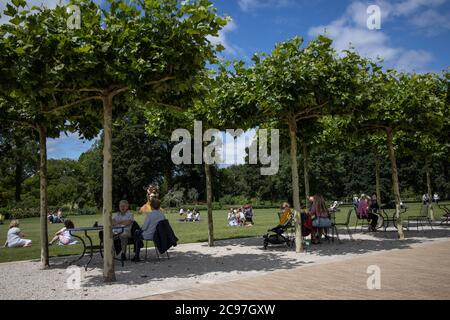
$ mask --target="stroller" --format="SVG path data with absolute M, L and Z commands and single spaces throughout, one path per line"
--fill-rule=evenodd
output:
M 286 244 L 289 248 L 295 247 L 295 228 L 294 215 L 292 211 L 288 220 L 284 224 L 280 224 L 273 228 L 268 230 L 268 233 L 263 236 L 263 245 L 264 249 L 267 249 L 268 244 L 278 245 L 282 244 Z M 312 230 L 312 226 L 310 218 L 306 214 L 302 214 L 302 236 L 305 237 L 309 235 Z

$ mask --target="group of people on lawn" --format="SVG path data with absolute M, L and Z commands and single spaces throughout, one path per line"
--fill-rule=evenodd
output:
M 180 216 L 179 221 L 186 222 L 199 222 L 200 220 L 200 213 L 198 209 L 197 208 L 190 210 L 185 211 L 184 208 L 180 208 L 179 214 Z
M 64 219 L 63 216 L 62 211 L 63 210 L 59 209 L 55 212 L 50 212 L 47 216 L 47 220 L 48 218 L 49 223 L 64 223 Z
M 422 203 L 425 205 L 430 203 L 430 195 L 429 197 L 428 193 L 424 193 L 422 197 Z M 434 203 L 437 204 L 439 203 L 440 198 L 438 194 L 439 193 L 434 193 L 432 197 Z
M 239 208 L 229 208 L 227 215 L 228 226 L 252 226 L 253 224 L 253 211 L 251 206 L 249 205 L 245 205 Z
M 148 213 L 142 228 L 138 225 L 129 209 L 129 203 L 125 200 L 121 200 L 119 204 L 119 211 L 113 215 L 112 223 L 113 227 L 121 226 L 120 232 L 115 232 L 115 240 L 116 254 L 122 259 L 126 259 L 125 251 L 130 239 L 135 239 L 135 256 L 132 260 L 139 260 L 140 246 L 136 240 L 152 240 L 158 223 L 166 218 L 160 210 L 160 201 L 155 194 L 150 194 L 148 201 L 144 206 L 140 208 L 139 213 Z M 320 194 L 309 197 L 309 205 L 302 210 L 302 227 L 310 229 L 312 242 L 315 243 L 322 235 L 331 225 L 331 213 L 339 203 L 335 202 L 329 209 Z M 376 231 L 378 218 L 377 212 L 380 208 L 375 193 L 372 197 L 362 194 L 359 198 L 355 196 L 352 201 L 359 219 L 368 219 L 370 223 L 369 231 Z M 253 213 L 251 205 L 246 205 L 240 208 L 229 208 L 227 219 L 229 226 L 253 226 Z M 25 236 L 20 229 L 18 220 L 12 220 L 10 224 L 5 247 L 31 247 L 32 241 L 24 238 Z M 68 230 L 76 228 L 71 220 L 65 219 L 63 228 L 58 231 L 50 242 L 50 246 L 57 241 L 61 245 L 67 245 L 73 243 L 73 237 Z M 281 207 L 280 220 L 280 225 L 284 225 L 292 219 L 294 213 L 286 201 Z M 181 221 L 200 221 L 200 213 L 196 210 L 188 210 L 186 217 Z M 180 208 L 180 215 L 185 215 L 184 210 Z M 59 210 L 57 216 L 62 219 L 61 211 Z
M 115 248 L 116 256 L 124 260 L 126 259 L 126 248 L 131 238 L 135 244 L 134 250 L 135 254 L 133 260 L 139 260 L 139 252 L 143 245 L 141 240 L 153 240 L 156 229 L 159 222 L 166 219 L 165 215 L 160 210 L 160 201 L 155 193 L 149 193 L 147 196 L 148 200 L 146 204 L 140 208 L 139 213 L 147 213 L 143 226 L 140 228 L 129 209 L 129 203 L 125 200 L 121 200 L 119 204 L 119 211 L 113 214 L 112 222 L 115 244 Z M 7 235 L 7 240 L 4 246 L 12 248 L 15 247 L 28 247 L 32 245 L 31 239 L 25 239 L 25 235 L 19 227 L 19 220 L 15 219 L 11 221 Z M 61 245 L 66 245 L 74 243 L 74 239 L 70 232 L 70 230 L 75 228 L 74 224 L 70 219 L 65 219 L 63 228 L 57 231 L 52 239 L 49 243 L 50 246 L 57 241 Z M 100 231 L 100 237 L 102 237 L 102 231 Z

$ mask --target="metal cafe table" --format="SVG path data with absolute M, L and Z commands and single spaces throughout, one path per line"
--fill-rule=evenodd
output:
M 80 241 L 83 246 L 83 252 L 78 258 L 71 262 L 72 264 L 82 259 L 85 255 L 88 250 L 89 252 L 89 259 L 85 266 L 85 270 L 87 271 L 88 266 L 92 260 L 94 252 L 94 250 L 98 250 L 103 259 L 103 239 L 99 239 L 99 245 L 94 245 L 93 241 L 88 232 L 95 231 L 99 232 L 104 230 L 103 226 L 94 226 L 92 227 L 83 227 L 68 229 L 69 232 L 72 237 L 76 238 Z M 112 229 L 114 233 L 114 236 L 117 236 L 124 232 L 124 226 L 113 226 Z M 88 244 L 82 237 L 76 234 L 78 232 L 83 232 L 88 241 Z M 123 260 L 122 265 L 123 267 Z

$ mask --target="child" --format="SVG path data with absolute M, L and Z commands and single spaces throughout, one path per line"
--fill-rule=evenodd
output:
M 192 222 L 193 220 L 193 212 L 190 210 L 188 210 L 186 218 L 186 221 Z
M 229 213 L 228 211 L 228 218 L 227 218 L 229 226 L 237 226 L 239 225 L 238 222 L 236 218 L 236 214 L 235 214 L 233 209 L 230 209 Z
M 70 220 L 65 220 L 64 223 L 65 227 L 61 229 L 57 232 L 56 231 L 55 236 L 49 243 L 49 245 L 51 245 L 57 240 L 59 240 L 59 244 L 62 245 L 66 245 L 70 244 L 73 239 L 70 233 L 67 229 L 73 229 L 74 225 L 72 221 Z
M 19 230 L 19 220 L 12 220 L 9 226 L 9 230 L 7 234 L 7 241 L 6 241 L 4 246 L 7 247 L 11 248 L 16 247 L 27 247 L 31 246 L 32 242 L 32 240 L 22 238 L 26 235 Z

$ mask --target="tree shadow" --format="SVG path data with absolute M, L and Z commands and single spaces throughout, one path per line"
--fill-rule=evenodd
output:
M 159 262 L 153 257 L 150 261 L 137 263 L 127 262 L 124 267 L 116 266 L 116 270 L 119 274 L 117 280 L 114 284 L 129 284 L 138 285 L 156 281 L 162 282 L 167 279 L 177 278 L 180 279 L 188 279 L 208 274 L 223 273 L 228 274 L 232 272 L 243 273 L 249 272 L 287 270 L 312 263 L 281 256 L 275 252 L 264 252 L 264 254 L 252 253 L 236 253 L 220 256 L 193 251 L 179 252 L 175 251 L 170 254 L 170 259 L 164 258 Z M 104 281 L 102 275 L 95 274 L 91 276 L 87 275 L 83 284 L 84 287 L 99 287 L 107 285 Z
M 352 235 L 357 238 L 352 242 L 344 229 L 339 229 L 340 238 L 345 233 L 345 238 L 340 242 L 336 240 L 330 243 L 326 241 L 322 240 L 322 244 L 309 246 L 311 254 L 315 254 L 323 256 L 358 254 L 363 254 L 373 252 L 389 251 L 399 249 L 411 249 L 413 244 L 427 243 L 436 239 L 441 239 L 450 237 L 450 229 L 440 229 L 434 228 L 434 229 L 415 231 L 409 230 L 411 231 L 404 230 L 405 236 L 405 240 L 399 240 L 397 230 L 380 231 L 367 233 L 367 232 L 352 232 Z
M 117 281 L 113 284 L 131 284 L 136 285 L 147 284 L 151 282 L 163 282 L 168 279 L 177 278 L 182 281 L 206 275 L 227 274 L 235 272 L 242 273 L 262 271 L 266 272 L 292 269 L 316 263 L 324 257 L 332 258 L 338 256 L 356 256 L 372 252 L 383 252 L 400 249 L 408 249 L 417 244 L 433 241 L 433 239 L 446 238 L 450 237 L 450 229 L 440 229 L 413 231 L 405 231 L 406 240 L 398 240 L 396 230 L 372 233 L 351 233 L 358 239 L 351 241 L 343 228 L 338 231 L 343 242 L 329 242 L 322 240 L 322 244 L 308 246 L 306 253 L 295 255 L 295 248 L 289 248 L 285 245 L 271 245 L 264 251 L 262 237 L 242 238 L 216 241 L 214 246 L 219 249 L 209 248 L 207 244 L 196 244 L 197 248 L 187 251 L 176 248 L 170 250 L 170 260 L 163 254 L 159 263 L 153 248 L 149 248 L 149 261 L 137 263 L 126 261 L 124 267 L 116 260 L 115 268 L 117 275 Z M 96 254 L 89 266 L 89 271 L 96 270 L 87 273 L 83 282 L 83 287 L 102 287 L 110 285 L 104 282 L 100 269 L 104 266 L 102 258 Z M 53 258 L 52 268 L 56 269 L 61 268 L 65 269 L 69 266 L 62 257 Z M 87 262 L 88 256 L 72 265 L 82 267 Z M 238 247 L 248 248 L 251 252 L 235 252 Z
M 224 240 L 219 240 L 214 242 L 214 246 L 216 247 L 243 246 L 247 247 L 248 246 L 258 246 L 263 247 L 263 238 L 262 236 L 258 237 L 252 236 L 250 237 L 231 238 Z M 208 243 L 204 243 L 200 246 L 204 247 L 208 247 Z M 279 247 L 283 247 L 281 244 Z

